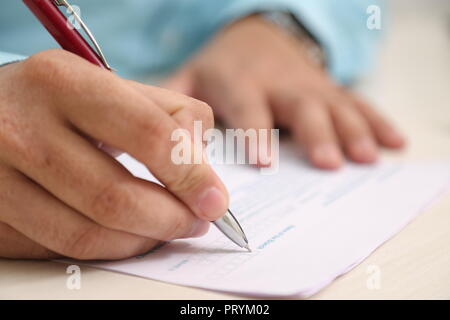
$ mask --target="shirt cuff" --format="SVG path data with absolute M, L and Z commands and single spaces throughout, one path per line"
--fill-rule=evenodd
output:
M 0 52 L 0 67 L 8 64 L 21 61 L 25 59 L 26 59 L 26 57 L 21 55 L 13 54 L 10 53 Z

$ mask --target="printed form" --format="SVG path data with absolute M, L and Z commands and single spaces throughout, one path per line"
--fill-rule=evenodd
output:
M 253 252 L 249 252 L 236 246 L 213 226 L 207 235 L 198 239 L 177 240 L 167 243 L 143 256 L 115 262 L 89 262 L 90 266 L 172 283 L 252 296 L 290 296 L 307 297 L 317 292 L 338 276 L 348 271 L 367 257 L 370 253 L 400 230 L 441 194 L 450 188 L 450 161 L 402 164 L 398 163 L 383 163 L 371 166 L 349 164 L 337 172 L 328 172 L 314 169 L 302 163 L 291 149 L 281 146 L 279 172 L 272 175 L 261 175 L 259 170 L 244 165 L 228 166 L 217 166 L 217 171 L 229 189 L 231 198 L 231 209 L 240 222 L 248 237 Z M 127 155 L 123 155 L 118 160 L 139 178 L 154 180 L 146 168 Z

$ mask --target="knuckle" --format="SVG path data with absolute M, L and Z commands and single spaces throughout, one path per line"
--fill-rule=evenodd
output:
M 101 233 L 100 226 L 93 224 L 91 226 L 84 228 L 80 228 L 69 237 L 62 246 L 62 254 L 71 258 L 82 260 L 88 260 L 95 259 L 98 254 L 97 249 L 99 241 L 100 243 Z
M 36 160 L 38 153 L 36 150 L 37 141 L 31 137 L 36 137 L 33 128 L 26 124 L 20 119 L 20 116 L 13 113 L 0 115 L 0 155 L 8 161 L 19 162 L 31 164 Z
M 325 107 L 325 103 L 322 103 L 320 99 L 316 99 L 312 96 L 292 96 L 289 99 L 284 101 L 283 108 L 286 112 L 285 113 L 293 116 L 286 116 L 286 122 L 294 126 L 297 120 L 303 118 L 308 114 L 317 110 Z
M 205 126 L 206 128 L 210 128 L 214 127 L 214 116 L 213 109 L 207 104 L 203 102 L 201 102 L 201 107 L 203 118 L 205 122 Z
M 291 96 L 291 97 L 288 101 L 287 99 L 287 103 L 291 108 L 298 109 L 302 108 L 309 109 L 316 108 L 321 105 L 320 100 L 312 96 Z
M 138 139 L 143 139 L 140 141 L 138 141 L 140 145 L 147 146 L 150 142 L 150 144 L 154 144 L 160 141 L 165 143 L 170 141 L 171 132 L 170 127 L 168 123 L 162 119 L 159 122 L 153 114 L 149 114 L 149 116 L 141 117 L 137 118 L 135 122 L 136 126 L 137 134 Z
M 207 166 L 203 164 L 199 165 L 186 165 L 185 169 L 182 173 L 180 178 L 170 183 L 170 189 L 175 192 L 180 194 L 188 192 L 192 190 L 197 190 L 199 186 L 201 186 L 205 180 L 208 175 Z
M 75 59 L 73 55 L 63 50 L 57 49 L 53 49 L 51 50 L 43 51 L 36 54 L 23 61 L 21 68 L 21 74 L 29 88 L 40 87 L 48 88 L 50 86 L 55 90 L 62 90 L 66 87 L 71 87 L 66 84 L 73 78 L 75 69 L 70 66 L 73 64 L 69 63 Z
M 94 220 L 103 225 L 109 227 L 114 227 L 119 226 L 122 228 L 127 228 L 128 222 L 136 210 L 137 204 L 136 196 L 122 183 L 118 182 L 112 182 L 105 188 L 100 191 L 91 201 L 90 210 Z
M 62 57 L 63 53 L 60 53 L 59 50 L 50 50 L 48 51 L 44 51 L 33 55 L 24 61 L 23 67 L 24 65 L 23 71 L 27 73 L 27 75 L 32 76 L 39 77 L 39 79 L 43 78 L 44 76 L 48 76 L 54 73 L 60 66 L 60 61 Z
M 183 109 L 185 110 L 183 122 L 191 122 L 186 124 L 190 128 L 194 123 L 194 121 L 201 121 L 202 125 L 204 129 L 208 129 L 214 127 L 214 116 L 212 108 L 205 102 L 195 99 L 191 99 L 187 105 Z
M 50 168 L 57 159 L 59 155 L 49 143 L 42 137 L 42 133 L 37 130 L 35 126 L 31 123 L 17 119 L 14 115 L 10 114 L 3 117 L 0 114 L 0 155 L 6 162 L 10 163 L 19 168 L 23 168 L 29 166 L 39 169 Z
M 15 195 L 12 187 L 14 187 L 10 177 L 0 177 L 0 187 L 1 185 L 0 192 L 0 202 L 3 206 L 11 204 L 9 203 L 14 203 L 15 199 Z M 2 218 L 5 218 L 7 212 L 2 212 Z
M 354 102 L 342 93 L 330 90 L 329 90 L 327 94 L 325 95 L 325 99 L 330 102 L 333 106 L 337 108 L 348 109 L 352 109 L 354 106 Z
M 198 100 L 194 100 L 192 103 L 193 108 L 194 108 L 204 115 L 208 117 L 208 116 L 212 118 L 212 108 L 205 102 Z
M 188 227 L 188 221 L 180 214 L 178 214 L 171 218 L 171 219 L 170 223 L 164 223 L 164 225 L 160 225 L 159 227 L 160 233 L 159 240 L 166 241 L 174 240 L 182 235 Z
M 340 99 L 335 99 L 334 102 L 333 106 L 336 110 L 344 112 L 350 112 L 355 111 L 352 103 L 346 100 Z
M 278 97 L 278 103 L 286 109 L 291 108 L 306 107 L 310 104 L 311 98 L 308 97 L 304 95 L 298 93 L 286 92 Z

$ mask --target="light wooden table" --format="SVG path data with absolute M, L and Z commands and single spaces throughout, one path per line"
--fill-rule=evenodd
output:
M 446 1 L 437 0 L 434 7 L 430 1 L 422 1 L 421 9 L 414 1 L 395 1 L 388 38 L 377 72 L 361 84 L 361 90 L 382 106 L 408 135 L 410 141 L 408 149 L 403 154 L 385 154 L 389 159 L 423 159 L 450 158 L 450 9 Z M 319 299 L 348 298 L 364 299 L 421 298 L 439 298 L 450 299 L 450 196 L 446 195 L 353 270 L 339 278 L 313 298 Z M 0 260 L 0 299 L 16 298 L 21 299 L 176 299 L 224 299 L 237 297 L 196 289 L 177 286 L 131 276 L 82 267 L 82 290 L 67 290 L 66 285 L 66 265 L 50 262 Z M 380 289 L 369 290 L 366 284 L 369 266 L 377 266 L 381 272 Z

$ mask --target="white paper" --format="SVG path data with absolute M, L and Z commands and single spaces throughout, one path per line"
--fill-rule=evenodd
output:
M 238 248 L 213 227 L 207 235 L 199 239 L 175 240 L 144 256 L 116 262 L 106 262 L 90 263 L 91 266 L 118 272 L 179 284 L 253 296 L 297 296 L 306 297 L 315 293 L 337 277 L 357 265 L 375 249 L 401 229 L 450 186 L 450 162 L 432 162 L 413 164 L 380 164 L 373 166 L 348 165 L 337 172 L 328 172 L 317 170 L 305 165 L 288 149 L 281 148 L 279 173 L 272 175 L 261 175 L 257 169 L 244 166 L 221 166 L 216 169 L 230 190 L 231 198 L 231 209 L 238 218 L 249 239 L 253 253 Z M 137 176 L 147 179 L 152 178 L 144 167 L 125 154 L 119 160 Z

